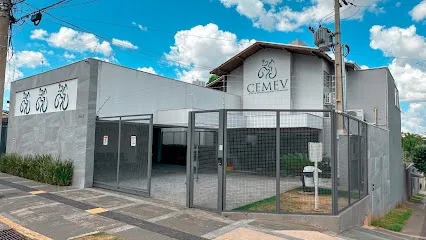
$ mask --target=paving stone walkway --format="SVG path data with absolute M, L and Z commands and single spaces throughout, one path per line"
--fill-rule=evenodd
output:
M 214 213 L 188 208 L 163 201 L 93 188 L 83 189 L 78 189 L 71 187 L 63 187 L 51 186 L 24 179 L 6 174 L 0 173 L 0 231 L 12 229 L 33 239 L 50 240 L 72 239 L 74 237 L 96 232 L 103 232 L 115 235 L 125 239 L 132 240 L 195 239 L 241 240 L 260 239 L 268 240 L 283 239 L 295 240 L 304 239 L 363 239 L 354 237 L 356 232 L 350 232 L 345 235 L 337 235 L 327 232 L 321 232 L 317 229 L 308 226 L 278 223 L 251 219 L 238 221 L 231 220 Z M 367 239 L 384 239 L 382 238 L 363 238 Z

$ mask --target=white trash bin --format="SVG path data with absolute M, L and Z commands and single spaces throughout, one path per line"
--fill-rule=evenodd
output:
M 315 187 L 314 182 L 314 175 L 315 167 L 313 166 L 305 166 L 303 170 L 303 176 L 302 181 L 303 187 L 303 191 L 313 191 L 314 187 Z M 318 167 L 318 173 L 320 173 L 322 172 Z

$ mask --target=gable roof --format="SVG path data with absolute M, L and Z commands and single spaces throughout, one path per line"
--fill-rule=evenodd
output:
M 237 68 L 240 67 L 247 58 L 261 50 L 267 48 L 285 50 L 291 53 L 306 55 L 315 56 L 324 59 L 330 63 L 334 63 L 334 60 L 326 53 L 322 51 L 317 48 L 305 46 L 290 44 L 285 44 L 268 42 L 258 41 L 253 44 L 245 49 L 216 68 L 209 73 L 214 74 L 221 76 L 228 74 Z M 356 63 L 352 62 L 346 62 L 345 66 L 354 69 L 361 69 Z M 296 43 L 295 41 L 291 43 Z

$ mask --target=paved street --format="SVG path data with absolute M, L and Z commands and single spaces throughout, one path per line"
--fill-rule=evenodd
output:
M 92 188 L 88 189 L 76 189 L 72 187 L 59 187 L 47 185 L 1 173 L 0 178 L 0 231 L 4 233 L 13 230 L 34 239 L 67 239 L 94 232 L 103 232 L 115 235 L 129 240 L 136 239 L 218 239 L 222 240 L 277 239 L 387 239 L 383 236 L 392 236 L 362 228 L 353 229 L 339 236 L 328 232 L 323 232 L 313 227 L 256 220 L 252 219 L 237 221 L 230 220 L 214 213 L 192 209 L 157 200 Z M 402 237 L 393 239 L 411 239 Z

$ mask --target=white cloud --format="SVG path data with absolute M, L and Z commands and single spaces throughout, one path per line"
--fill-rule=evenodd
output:
M 303 7 L 299 10 L 295 10 L 286 5 L 288 1 L 284 3 L 280 0 L 220 0 L 225 7 L 230 8 L 235 7 L 237 12 L 250 19 L 255 27 L 266 29 L 266 30 L 291 31 L 298 29 L 299 27 L 314 23 L 320 23 L 323 19 L 325 23 L 329 23 L 334 20 L 332 16 L 328 18 L 324 19 L 328 15 L 333 12 L 334 6 L 334 1 L 326 0 L 312 0 L 310 4 Z M 384 12 L 383 8 L 377 6 L 377 4 L 383 0 L 357 0 L 355 4 L 362 6 L 372 6 L 359 8 L 355 7 L 345 7 L 341 9 L 342 15 L 341 13 L 342 19 L 348 18 L 355 19 L 361 19 L 365 11 L 375 12 L 376 14 Z
M 22 51 L 18 52 L 15 52 L 13 56 L 11 57 L 10 62 L 19 68 L 22 67 L 31 68 L 35 68 L 41 65 L 43 65 L 48 66 L 49 64 L 43 53 L 39 52 L 31 51 Z
M 370 46 L 374 49 L 378 49 L 382 50 L 385 56 L 390 56 L 402 58 L 411 58 L 426 59 L 426 41 L 424 37 L 417 34 L 416 31 L 416 27 L 413 25 L 407 28 L 393 27 L 385 28 L 385 26 L 373 25 L 370 30 Z
M 226 32 L 219 29 L 217 25 L 211 23 L 204 26 L 200 25 L 194 27 L 189 30 L 184 30 L 180 31 L 175 34 L 175 45 L 170 47 L 170 52 L 165 54 L 165 58 L 169 61 L 169 63 L 178 67 L 177 72 L 178 78 L 184 81 L 191 82 L 194 80 L 200 80 L 207 81 L 209 74 L 209 70 L 219 65 L 240 51 L 252 44 L 255 41 L 246 39 L 238 40 L 236 35 L 230 32 Z M 200 37 L 191 37 L 193 36 L 202 36 Z M 225 40 L 216 40 L 218 39 L 227 39 Z
M 10 83 L 13 81 L 23 77 L 24 75 L 20 68 L 31 68 L 33 69 L 43 65 L 44 66 L 49 66 L 49 64 L 42 52 L 28 51 L 24 51 L 16 52 L 12 55 L 10 50 L 8 53 L 7 59 L 9 59 L 6 69 L 6 80 L 5 87 L 8 88 L 10 87 Z
M 46 30 L 40 29 L 36 29 L 32 31 L 31 32 L 30 38 L 33 39 L 38 39 L 43 40 L 48 36 L 48 32 Z
M 132 22 L 132 25 L 137 26 L 140 30 L 145 31 L 149 30 L 147 28 L 147 27 L 142 26 L 142 25 L 135 22 Z
M 385 56 L 395 57 L 389 67 L 389 69 L 393 76 L 398 87 L 401 101 L 410 103 L 407 111 L 402 112 L 402 130 L 405 132 L 416 132 L 414 133 L 426 132 L 426 98 L 426 62 L 418 61 L 414 59 L 422 59 L 426 58 L 426 42 L 425 37 L 417 34 L 414 25 L 407 28 L 393 27 L 387 28 L 375 25 L 370 30 L 370 46 L 374 49 L 381 50 Z
M 413 20 L 417 22 L 422 20 L 426 18 L 426 0 L 424 0 L 421 2 L 412 9 L 409 13 L 411 15 L 412 19 Z
M 65 52 L 64 55 L 65 58 L 70 59 L 74 59 L 75 57 L 75 55 L 73 54 L 67 53 L 69 52 Z
M 156 74 L 157 74 L 153 67 L 143 67 L 141 68 L 137 68 L 137 70 L 149 73 Z
M 138 46 L 137 46 L 133 44 L 129 41 L 125 40 L 121 40 L 114 38 L 112 40 L 112 44 L 121 48 L 128 49 L 138 49 Z
M 396 7 L 400 7 L 401 6 L 401 2 L 397 2 L 395 5 Z
M 361 65 L 360 68 L 363 69 L 368 69 L 370 68 L 366 65 Z
M 390 70 L 396 82 L 399 89 L 400 94 L 400 98 L 402 101 L 415 102 L 426 102 L 426 68 L 420 65 L 417 66 L 410 61 L 398 59 L 394 59 L 389 66 L 389 70 Z
M 404 132 L 419 133 L 425 133 L 426 131 L 426 120 L 425 116 L 426 112 L 426 103 L 422 102 L 424 103 L 413 103 L 409 104 L 409 107 L 407 111 L 403 112 L 402 112 L 401 116 L 402 120 L 402 131 Z
M 59 31 L 54 33 L 50 33 L 43 34 L 44 38 L 38 38 L 36 39 L 44 40 L 51 46 L 68 50 L 68 51 L 85 52 L 99 53 L 108 56 L 112 54 L 112 49 L 110 43 L 106 41 L 102 41 L 93 34 L 76 31 L 70 28 L 65 27 L 61 27 Z

